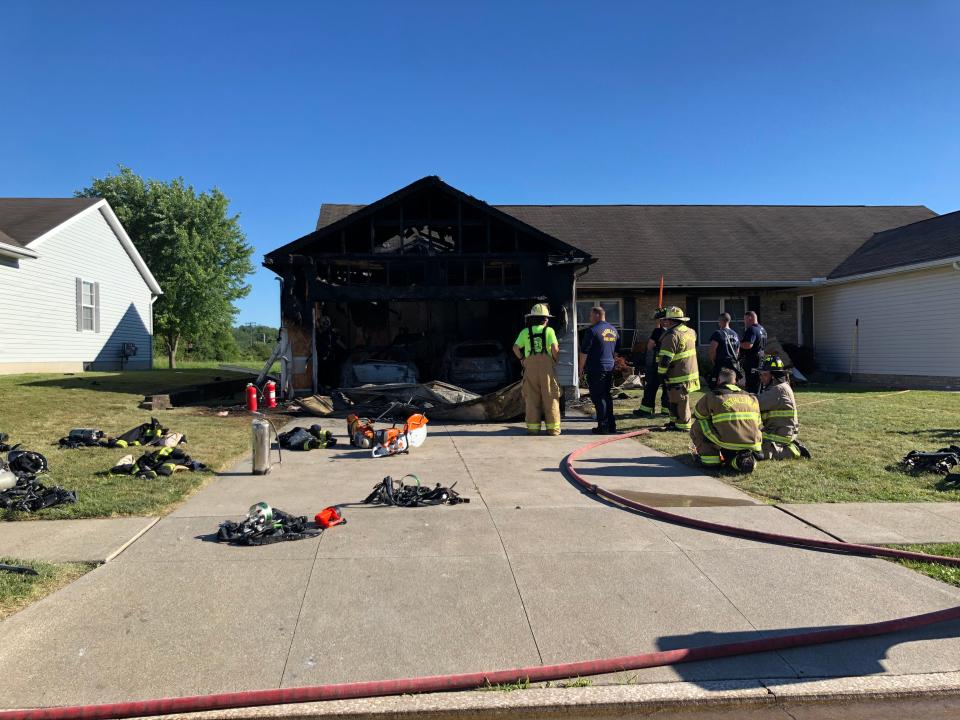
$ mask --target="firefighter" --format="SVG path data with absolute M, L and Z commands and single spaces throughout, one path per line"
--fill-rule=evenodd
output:
M 726 466 L 738 472 L 749 473 L 753 471 L 756 459 L 754 453 L 760 451 L 762 442 L 760 410 L 757 397 L 744 391 L 736 385 L 736 373 L 733 369 L 725 368 L 719 372 L 716 390 L 703 394 L 694 410 L 695 422 L 690 434 L 701 464 L 708 467 Z
M 597 426 L 591 431 L 595 434 L 617 434 L 612 394 L 615 359 L 620 346 L 620 334 L 614 326 L 606 321 L 604 308 L 597 306 L 591 309 L 591 326 L 582 332 L 579 357 L 579 377 L 586 375 L 590 396 L 596 410 Z
M 799 427 L 796 402 L 784 363 L 778 355 L 764 357 L 761 361 L 758 373 L 760 386 L 758 398 L 763 426 L 762 431 L 763 442 L 759 460 L 810 458 L 810 452 L 797 438 Z
M 659 389 L 661 393 L 661 407 L 663 412 L 667 412 L 669 404 L 667 389 L 663 383 L 657 371 L 657 361 L 662 337 L 665 331 L 662 325 L 664 309 L 659 307 L 654 314 L 655 326 L 646 344 L 644 390 L 640 406 L 633 410 L 633 416 L 653 418 L 655 413 L 656 397 Z
M 513 347 L 513 352 L 523 365 L 522 395 L 525 401 L 525 415 L 527 435 L 540 435 L 542 421 L 547 435 L 561 435 L 560 404 L 561 391 L 555 375 L 555 366 L 559 353 L 559 347 L 554 329 L 548 326 L 549 318 L 553 317 L 545 303 L 537 303 L 526 316 L 526 326 L 519 334 Z
M 658 353 L 658 375 L 667 387 L 668 392 L 670 420 L 662 429 L 669 431 L 690 431 L 692 424 L 689 401 L 689 393 L 700 389 L 699 373 L 696 352 L 696 332 L 685 324 L 690 319 L 684 315 L 682 308 L 672 306 L 664 309 L 663 325 L 666 330 L 661 339 L 661 347 Z

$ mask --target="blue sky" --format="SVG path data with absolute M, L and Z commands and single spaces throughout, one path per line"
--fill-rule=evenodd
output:
M 181 176 L 201 190 L 216 185 L 228 195 L 257 254 L 252 294 L 240 303 L 239 322 L 278 322 L 277 282 L 260 265 L 263 253 L 312 230 L 321 202 L 369 202 L 431 173 L 490 203 L 726 203 L 925 204 L 941 213 L 960 209 L 960 3 L 952 0 L 760 2 L 455 2 L 251 3 L 233 2 L 81 3 L 8 0 L 0 5 L 0 62 L 5 69 L 0 112 L 0 196 L 66 196 L 124 163 L 142 175 L 164 179 Z

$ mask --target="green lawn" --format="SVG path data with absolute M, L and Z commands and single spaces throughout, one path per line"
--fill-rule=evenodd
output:
M 898 562 L 910 568 L 943 582 L 960 587 L 960 567 L 954 566 L 945 566 L 937 564 L 906 560 L 899 560 Z M 953 557 L 960 557 L 960 543 L 952 543 L 948 544 L 895 545 L 889 547 L 934 555 Z
M 151 481 L 139 480 L 129 476 L 97 475 L 113 466 L 126 452 L 121 449 L 89 448 L 61 451 L 55 442 L 73 427 L 96 427 L 114 436 L 150 419 L 152 413 L 136 407 L 144 395 L 184 387 L 218 378 L 229 379 L 235 374 L 216 369 L 196 369 L 123 372 L 0 376 L 0 431 L 8 433 L 12 441 L 47 455 L 52 470 L 41 478 L 45 484 L 56 484 L 78 492 L 79 503 L 53 507 L 30 515 L 0 510 L 0 519 L 56 519 L 161 514 L 202 484 L 210 474 L 185 472 Z M 186 452 L 215 470 L 224 470 L 248 450 L 250 418 L 245 412 L 233 412 L 227 417 L 219 417 L 212 408 L 178 408 L 154 413 L 163 424 L 187 435 Z
M 935 501 L 960 501 L 960 487 L 947 487 L 939 474 L 907 474 L 897 467 L 898 461 L 911 449 L 933 450 L 952 444 L 960 444 L 960 392 L 880 390 L 838 384 L 795 387 L 799 408 L 801 427 L 800 437 L 813 453 L 813 460 L 806 460 L 758 463 L 754 474 L 743 476 L 724 471 L 703 470 L 755 496 L 774 502 Z M 653 433 L 640 439 L 645 444 L 695 467 L 689 435 L 685 433 Z M 665 417 L 658 417 L 657 421 L 634 418 L 630 411 L 640 404 L 640 391 L 630 391 L 628 400 L 615 400 L 619 428 L 624 431 L 663 424 Z M 695 393 L 694 404 L 701 395 Z
M 95 566 L 84 563 L 67 563 L 57 564 L 29 561 L 23 561 L 12 558 L 0 557 L 0 563 L 30 567 L 37 571 L 38 575 L 29 575 L 0 571 L 0 620 L 66 585 L 84 574 Z

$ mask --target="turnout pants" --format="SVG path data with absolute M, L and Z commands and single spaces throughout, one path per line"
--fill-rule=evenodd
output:
M 695 422 L 692 427 L 690 432 L 692 441 L 696 449 L 702 464 L 706 466 L 720 466 L 722 463 L 722 458 L 721 449 L 709 441 L 705 436 L 699 424 Z
M 668 392 L 666 387 L 659 375 L 656 366 L 647 367 L 645 374 L 644 392 L 639 410 L 653 414 L 655 412 L 657 391 L 661 389 L 661 407 L 666 410 L 669 405 Z
M 678 428 L 685 430 L 690 430 L 692 426 L 692 418 L 689 401 L 689 396 L 687 388 L 683 386 L 673 385 L 668 384 L 669 412 L 670 421 L 675 424 Z
M 587 381 L 591 399 L 596 409 L 597 427 L 607 431 L 614 431 L 616 427 L 612 395 L 613 379 L 613 371 L 603 371 L 601 372 L 587 373 Z
M 547 435 L 560 435 L 560 411 L 559 402 L 561 391 L 555 376 L 554 361 L 549 354 L 535 354 L 526 358 L 523 363 L 524 370 L 521 389 L 525 404 L 526 429 L 528 434 L 540 434 L 542 421 L 545 425 Z
M 792 440 L 787 443 L 770 440 L 764 437 L 762 444 L 761 454 L 763 460 L 775 460 L 798 459 L 801 457 L 801 453 Z

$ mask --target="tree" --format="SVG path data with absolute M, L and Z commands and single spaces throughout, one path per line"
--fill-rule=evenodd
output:
M 163 340 L 171 368 L 176 367 L 176 356 L 182 340 L 198 342 L 230 330 L 236 311 L 233 302 L 249 293 L 250 286 L 243 281 L 253 270 L 251 259 L 253 248 L 247 244 L 236 215 L 229 215 L 229 201 L 218 188 L 198 193 L 181 178 L 166 182 L 141 178 L 128 168 L 120 165 L 118 174 L 94 180 L 91 186 L 75 193 L 79 197 L 99 197 L 108 200 L 163 290 L 154 307 L 154 333 Z

